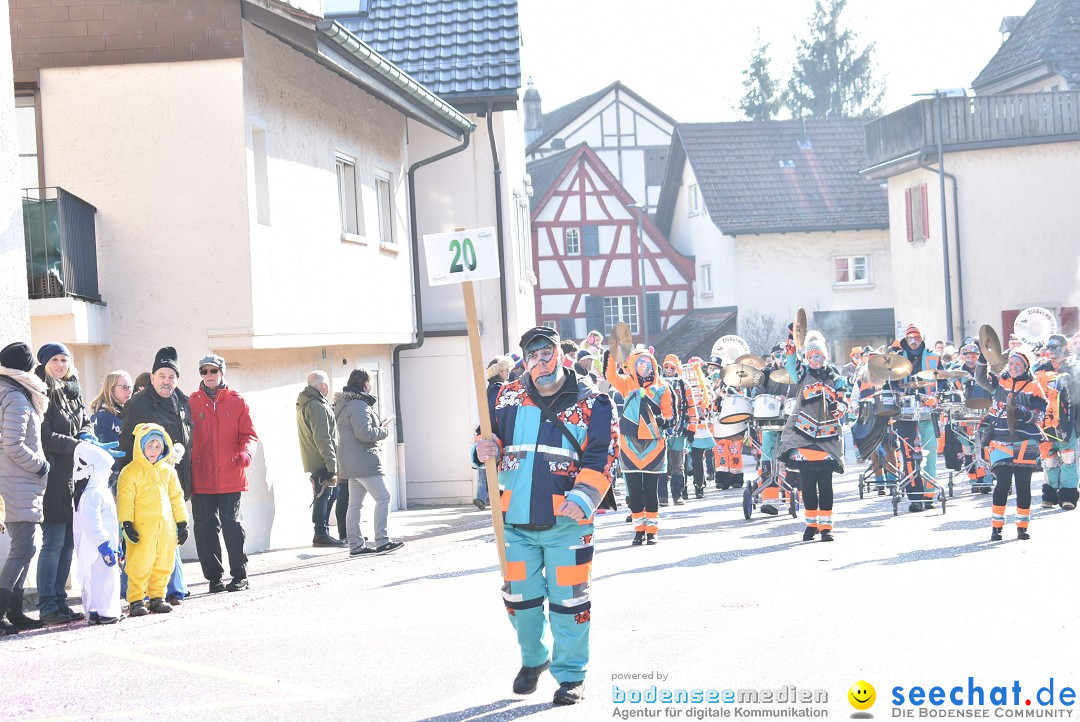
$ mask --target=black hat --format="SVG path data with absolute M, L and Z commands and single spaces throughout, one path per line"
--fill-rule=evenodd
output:
M 521 337 L 519 344 L 523 351 L 534 340 L 538 338 L 542 338 L 548 341 L 553 345 L 558 347 L 560 343 L 560 336 L 554 329 L 544 326 L 537 326 L 525 332 Z
M 157 352 L 151 373 L 156 373 L 156 371 L 162 368 L 170 368 L 179 376 L 180 374 L 177 350 L 173 347 L 163 347 Z
M 0 350 L 0 365 L 7 368 L 29 372 L 34 368 L 35 360 L 30 348 L 25 342 L 14 342 Z

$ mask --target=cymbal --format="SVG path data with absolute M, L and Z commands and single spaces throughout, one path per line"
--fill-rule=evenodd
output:
M 911 362 L 899 354 L 888 353 L 872 356 L 867 363 L 872 374 L 877 378 L 883 380 L 899 380 L 908 376 L 913 368 Z
M 979 346 L 991 370 L 997 372 L 1005 368 L 1007 361 L 1007 357 L 1002 352 L 1002 346 L 999 338 L 992 326 L 985 324 L 980 327 L 979 334 Z
M 780 368 L 771 372 L 769 376 L 770 380 L 779 384 L 791 384 L 795 381 L 790 377 L 786 368 Z
M 618 322 L 613 327 L 608 339 L 608 343 L 610 352 L 617 364 L 621 365 L 627 360 L 633 347 L 633 342 L 631 330 L 629 326 L 626 322 Z
M 793 324 L 792 336 L 796 350 L 800 351 L 804 348 L 806 336 L 808 328 L 807 316 L 804 308 L 800 307 L 797 310 L 795 320 Z
M 760 370 L 764 370 L 766 364 L 765 360 L 760 357 L 753 354 L 745 354 L 735 359 L 734 363 L 748 365 Z
M 1009 432 L 1014 438 L 1017 430 L 1016 405 L 1015 395 L 1013 393 L 1009 393 L 1006 404 L 1006 419 Z
M 950 380 L 962 378 L 966 377 L 966 373 L 960 371 L 956 371 L 937 369 L 928 369 L 917 373 L 918 378 L 928 381 Z
M 724 384 L 728 386 L 743 388 L 750 388 L 759 384 L 762 379 L 763 375 L 762 371 L 746 364 L 734 363 L 724 367 L 721 371 L 721 377 Z

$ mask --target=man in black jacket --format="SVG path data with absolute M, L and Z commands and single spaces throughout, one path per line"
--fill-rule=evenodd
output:
M 132 397 L 123 407 L 119 449 L 126 454 L 121 463 L 124 467 L 133 460 L 134 432 L 139 424 L 154 423 L 162 426 L 176 445 L 182 445 L 184 450 L 180 461 L 175 466 L 186 501 L 192 494 L 191 475 L 191 445 L 193 426 L 188 397 L 177 388 L 179 373 L 178 355 L 174 347 L 164 347 L 158 351 L 152 369 L 150 386 Z M 175 606 L 188 594 L 183 578 L 179 554 L 177 550 L 175 567 L 168 589 L 168 601 Z

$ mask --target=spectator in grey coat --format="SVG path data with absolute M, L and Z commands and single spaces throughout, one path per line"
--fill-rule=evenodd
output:
M 341 480 L 347 479 L 349 487 L 349 503 L 346 524 L 351 555 L 381 554 L 393 551 L 403 546 L 404 542 L 391 540 L 387 533 L 388 516 L 390 497 L 381 463 L 381 442 L 387 438 L 392 417 L 380 420 L 376 411 L 376 398 L 371 395 L 372 385 L 370 372 L 364 369 L 356 369 L 351 373 L 345 388 L 335 396 L 334 409 L 338 432 L 338 474 Z M 375 500 L 374 546 L 368 546 L 360 530 L 362 505 L 368 493 Z
M 23 586 L 35 551 L 35 530 L 43 520 L 43 503 L 49 467 L 41 445 L 40 426 L 48 405 L 46 385 L 32 372 L 36 364 L 28 344 L 15 342 L 0 350 L 0 453 L 0 497 L 3 501 L 4 515 L 2 526 L 11 536 L 10 552 L 0 571 L 0 635 L 13 634 L 22 629 L 39 629 L 44 623 L 25 616 L 23 609 Z

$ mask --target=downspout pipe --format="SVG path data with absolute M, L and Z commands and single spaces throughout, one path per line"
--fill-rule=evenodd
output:
M 505 251 L 504 242 L 505 235 L 501 178 L 502 173 L 500 159 L 493 131 L 493 106 L 489 103 L 487 107 L 487 114 L 486 123 L 491 155 L 493 173 L 497 239 L 498 237 L 498 264 L 499 272 L 502 342 L 501 353 L 507 353 L 510 349 L 508 322 L 508 301 L 506 285 Z
M 471 143 L 472 129 L 464 133 L 462 144 L 410 165 L 407 175 L 407 184 L 409 197 L 410 239 L 412 258 L 412 278 L 414 315 L 416 327 L 416 342 L 394 346 L 392 358 L 392 369 L 395 411 L 396 437 L 398 445 L 404 443 L 403 420 L 400 389 L 401 383 L 401 352 L 420 348 L 424 345 L 423 314 L 421 288 L 419 240 L 415 178 L 416 170 L 466 150 Z
M 958 320 L 961 334 L 966 334 L 966 325 L 964 307 L 961 237 L 958 197 L 958 183 L 955 175 L 945 171 L 943 176 L 951 181 L 953 193 L 953 207 L 954 219 L 953 223 L 956 246 L 956 262 L 958 305 Z M 941 175 L 942 171 L 938 167 L 931 166 L 925 163 L 925 155 L 919 158 L 919 167 Z

